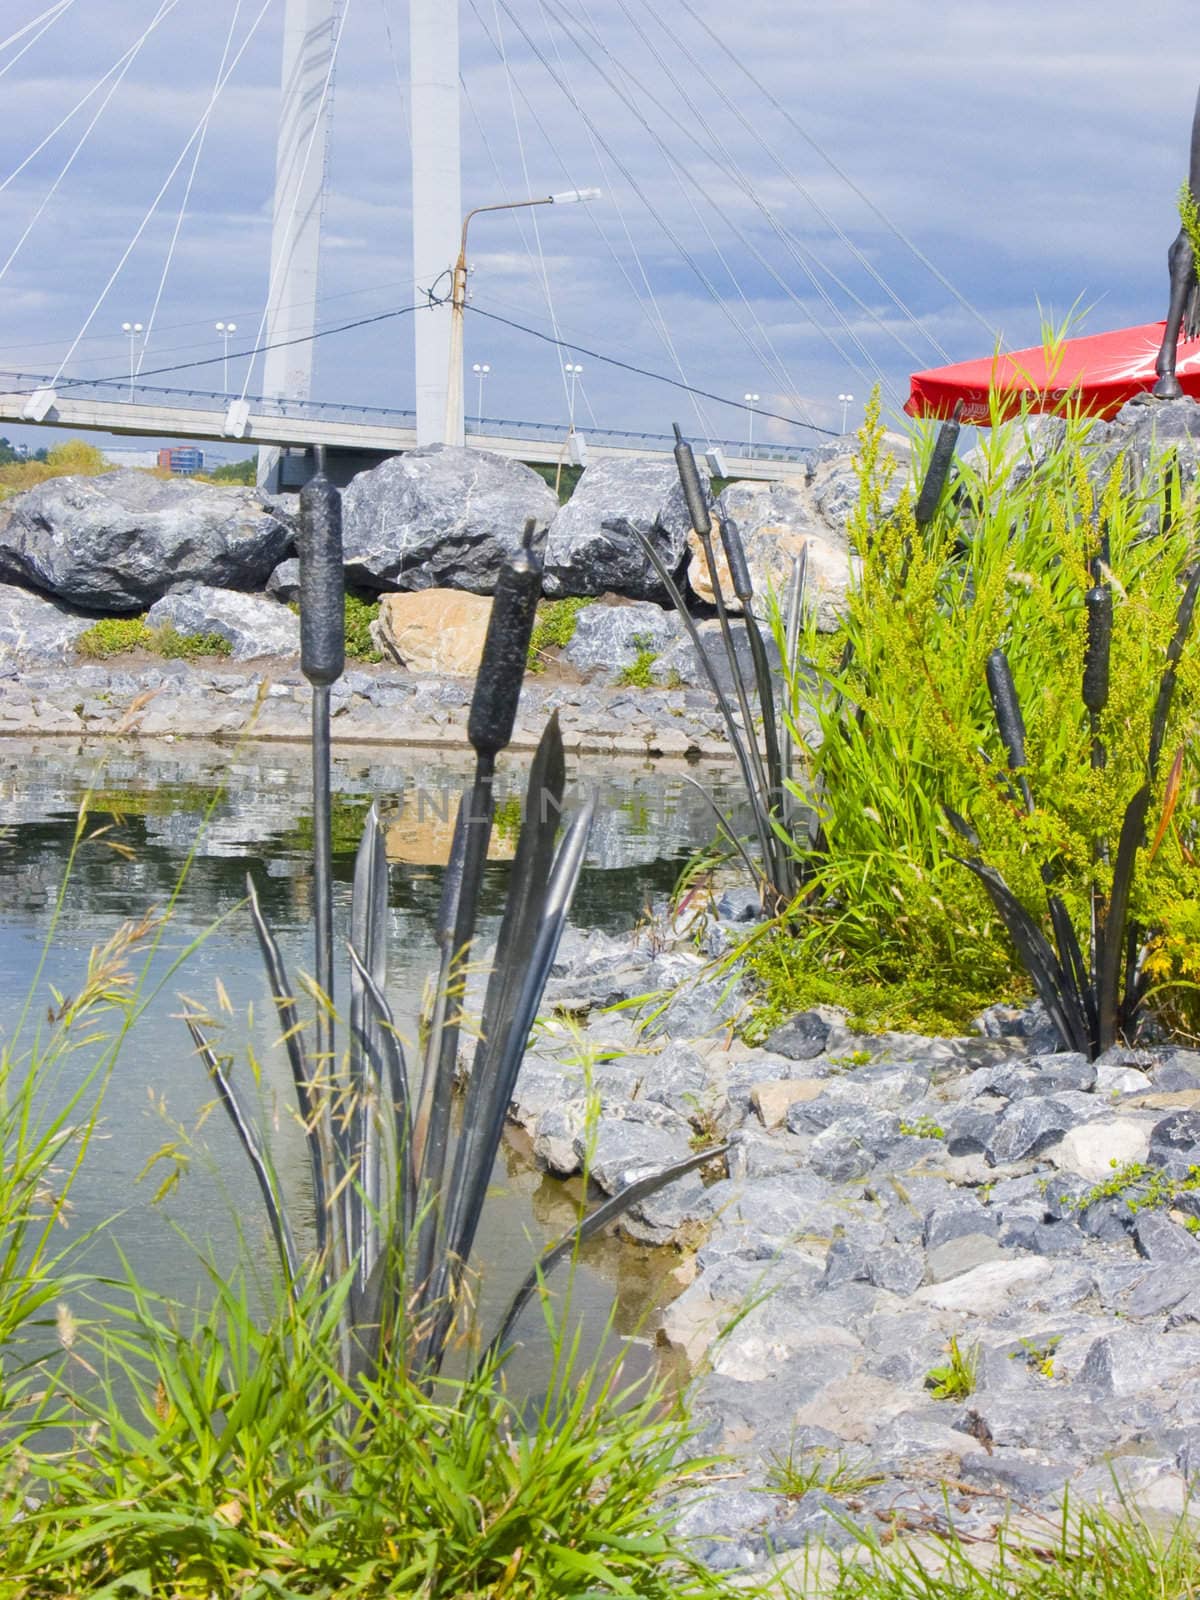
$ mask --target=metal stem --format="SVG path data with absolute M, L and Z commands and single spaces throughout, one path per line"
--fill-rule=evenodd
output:
M 318 1052 L 324 1059 L 324 1071 L 329 1071 L 333 1050 L 333 1016 L 334 982 L 332 927 L 331 757 L 330 740 L 330 687 L 325 684 L 313 684 L 312 691 L 313 818 L 313 882 L 316 979 L 328 1000 L 326 1004 L 318 1003 L 316 1016 Z

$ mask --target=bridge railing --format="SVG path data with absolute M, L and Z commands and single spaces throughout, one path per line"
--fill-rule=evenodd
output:
M 186 409 L 223 412 L 237 396 L 187 387 L 144 384 L 139 381 L 72 379 L 59 378 L 53 385 L 58 393 L 70 397 L 115 400 L 133 409 L 186 402 Z M 247 396 L 251 410 L 255 415 L 311 420 L 334 419 L 415 428 L 416 416 L 414 411 L 356 403 Z M 561 440 L 565 446 L 567 431 L 561 423 L 544 423 L 515 418 L 467 418 L 465 429 L 467 436 L 538 442 Z M 803 464 L 813 458 L 813 447 L 756 441 L 750 449 L 743 440 L 703 439 L 704 448 L 719 448 L 728 458 Z M 617 447 L 669 453 L 675 442 L 672 436 L 648 431 L 591 427 L 579 430 L 587 439 Z M 29 393 L 52 384 L 48 375 L 0 371 L 0 391 L 12 394 Z

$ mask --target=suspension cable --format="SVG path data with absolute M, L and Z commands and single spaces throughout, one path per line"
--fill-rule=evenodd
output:
M 80 342 L 155 213 L 162 198 L 194 143 L 206 125 L 222 89 L 248 47 L 273 0 L 264 0 L 262 5 L 232 61 L 217 85 L 202 115 L 175 161 L 85 319 L 79 331 L 59 365 L 51 382 L 51 386 L 58 382 Z
M 171 237 L 163 264 L 154 300 L 146 324 L 136 365 L 135 372 L 140 375 L 174 257 L 203 150 L 208 126 L 206 121 L 198 139 Z M 221 83 L 242 7 L 242 0 L 236 0 L 217 71 L 213 93 L 214 99 L 220 92 Z
M 143 46 L 156 26 L 177 4 L 179 0 L 161 0 L 158 12 L 148 27 L 121 60 L 117 73 L 99 105 L 21 234 L 0 268 L 0 281 L 4 277 L 47 208 L 121 84 Z M 22 170 L 20 166 L 0 187 L 1 191 Z M 61 128 L 74 114 L 73 110 L 57 127 Z M 36 150 L 22 163 L 22 167 L 35 156 Z M 78 105 L 85 104 L 92 91 Z M 38 149 L 43 148 L 48 139 Z
M 65 13 L 74 4 L 76 0 L 56 0 L 55 4 L 50 7 L 38 17 L 0 43 L 0 52 L 17 41 L 31 29 L 36 29 L 32 37 L 0 67 L 0 78 L 7 74 L 12 67 L 24 56 Z

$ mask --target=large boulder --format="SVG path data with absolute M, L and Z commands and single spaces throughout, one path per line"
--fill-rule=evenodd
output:
M 182 479 L 161 479 L 139 471 L 124 469 L 98 476 L 53 478 L 0 506 L 0 577 L 29 585 L 68 602 L 108 613 L 137 613 L 174 588 L 197 582 L 238 591 L 259 589 L 290 548 L 295 533 L 276 506 L 267 506 L 254 489 L 214 487 Z
M 95 621 L 94 617 L 81 616 L 56 602 L 14 586 L 0 584 L 0 666 L 15 661 L 30 663 L 46 663 L 73 659 L 75 639 Z
M 651 602 L 631 602 L 626 604 L 599 603 L 584 607 L 577 615 L 574 634 L 562 652 L 564 660 L 582 674 L 601 674 L 614 681 L 637 660 L 639 653 L 648 652 L 659 658 L 684 635 L 683 625 L 674 609 L 666 610 Z
M 544 591 L 550 595 L 598 596 L 608 591 L 634 599 L 666 601 L 665 589 L 636 537 L 635 529 L 649 538 L 668 572 L 676 577 L 686 556 L 690 522 L 675 465 L 669 457 L 601 460 L 584 471 L 569 502 L 556 514 L 545 548 Z
M 413 593 L 389 594 L 381 600 L 378 621 L 372 624 L 372 636 L 380 652 L 414 672 L 473 677 L 479 669 L 492 603 L 487 597 L 450 589 L 431 589 Z
M 146 622 L 149 627 L 172 626 L 179 634 L 213 634 L 227 641 L 232 659 L 241 660 L 261 656 L 292 656 L 300 654 L 299 618 L 288 607 L 270 599 L 197 584 L 188 590 L 171 594 L 156 602 L 147 613 Z
M 344 557 L 350 581 L 368 589 L 409 591 L 444 588 L 492 594 L 501 564 L 518 550 L 527 519 L 545 529 L 557 510 L 557 499 L 543 479 L 524 464 L 490 452 L 437 445 L 415 449 L 355 476 L 343 495 Z

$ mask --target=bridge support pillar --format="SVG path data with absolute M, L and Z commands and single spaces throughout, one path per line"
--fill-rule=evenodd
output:
M 265 352 L 262 393 L 265 399 L 304 400 L 310 398 L 314 352 L 311 339 L 316 327 L 320 235 L 332 84 L 331 71 L 334 40 L 334 0 L 287 0 L 284 21 L 281 91 L 266 339 L 267 346 L 279 346 L 289 339 L 300 341 Z M 259 450 L 258 484 L 273 490 L 279 487 L 279 450 L 265 447 Z
M 417 297 L 432 288 L 445 303 L 414 313 L 416 422 L 418 446 L 443 441 L 447 420 L 447 391 L 452 335 L 451 293 L 453 268 L 458 254 L 463 218 L 460 163 L 459 0 L 410 0 L 410 70 L 413 272 Z M 456 442 L 463 443 L 460 389 Z

